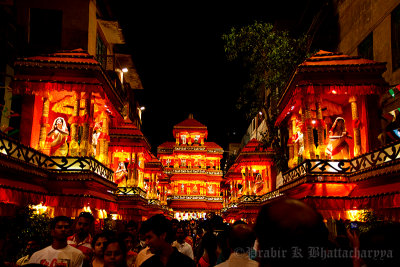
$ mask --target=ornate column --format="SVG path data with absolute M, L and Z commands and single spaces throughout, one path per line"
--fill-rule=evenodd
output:
M 49 154 L 49 148 L 46 148 L 46 141 L 49 124 L 49 117 L 48 119 L 49 114 L 49 110 L 50 102 L 49 98 L 45 97 L 43 99 L 43 105 L 42 114 L 40 122 L 41 126 L 40 127 L 38 150 L 42 152 L 42 153 Z
M 91 112 L 91 92 L 87 93 L 85 92 L 83 96 L 84 107 L 84 111 L 82 119 L 82 133 L 80 147 L 80 155 L 83 156 L 90 156 L 91 152 L 90 153 L 92 134 L 91 136 L 89 125 L 90 127 L 91 117 L 92 119 Z
M 313 126 L 311 122 L 312 118 L 310 108 L 310 102 L 309 104 L 307 100 L 304 107 L 303 105 L 304 114 L 306 125 L 306 132 L 304 137 L 305 141 L 305 151 L 306 151 L 305 155 L 307 159 L 315 159 L 314 141 L 313 132 Z
M 109 119 L 107 114 L 104 111 L 101 116 L 102 126 L 102 133 L 97 141 L 100 142 L 99 152 L 99 156 L 98 160 L 102 163 L 106 165 L 108 164 L 108 154 L 109 130 L 108 123 Z
M 69 147 L 69 152 L 70 156 L 79 156 L 80 150 L 79 142 L 78 138 L 79 138 L 78 134 L 79 128 L 79 113 L 80 109 L 81 93 L 76 91 L 74 91 L 74 97 L 73 110 L 71 126 L 71 141 Z
M 316 110 L 317 122 L 318 142 L 318 150 L 319 158 L 321 159 L 325 159 L 325 149 L 326 149 L 324 137 L 324 131 L 325 127 L 322 112 L 322 106 L 321 108 L 322 102 L 320 98 L 319 97 L 316 103 Z
M 294 151 L 294 144 L 293 139 L 294 133 L 292 125 L 293 124 L 292 119 L 293 121 L 293 115 L 292 118 L 290 122 L 289 121 L 288 129 L 289 135 L 288 146 L 287 144 L 289 151 L 289 157 L 288 166 L 289 168 L 293 168 L 295 166 L 294 161 L 295 156 Z
M 130 152 L 128 168 L 127 167 L 128 174 L 127 183 L 127 187 L 132 187 L 134 186 L 133 171 L 134 171 L 133 164 L 133 156 L 134 156 L 132 152 L 132 149 Z
M 190 134 L 189 133 L 187 138 L 188 140 L 188 145 L 191 146 L 192 144 L 192 138 Z
M 352 96 L 348 99 L 351 104 L 352 118 L 353 122 L 354 140 L 354 157 L 356 157 L 362 153 L 361 148 L 361 144 L 360 127 L 360 123 L 357 105 L 357 100 L 356 96 Z
M 176 133 L 176 145 L 179 145 L 179 133 Z
M 203 133 L 202 135 L 201 133 L 200 138 L 201 146 L 204 146 L 204 138 L 205 138 Z

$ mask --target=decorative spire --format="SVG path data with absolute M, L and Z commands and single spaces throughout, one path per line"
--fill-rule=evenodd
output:
M 193 119 L 193 115 L 194 114 L 190 113 L 188 118 L 191 119 Z

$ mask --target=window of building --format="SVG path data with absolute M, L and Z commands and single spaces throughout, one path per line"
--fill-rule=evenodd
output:
M 107 59 L 107 49 L 103 41 L 99 35 L 97 35 L 96 46 L 96 57 L 97 59 L 104 69 L 106 69 Z
M 62 31 L 62 11 L 60 10 L 41 9 L 37 8 L 31 8 L 30 11 L 30 21 L 29 42 L 33 47 L 48 50 L 48 49 L 55 50 L 61 49 Z
M 391 45 L 392 49 L 392 72 L 400 67 L 400 5 L 394 9 L 391 15 L 392 29 L 392 36 L 391 41 L 392 41 Z
M 373 34 L 372 32 L 359 44 L 358 49 L 358 55 L 364 58 L 373 60 L 374 55 L 373 54 Z

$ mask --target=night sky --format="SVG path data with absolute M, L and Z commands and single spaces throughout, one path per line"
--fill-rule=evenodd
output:
M 207 141 L 215 142 L 226 149 L 229 142 L 240 142 L 249 124 L 235 108 L 236 100 L 246 78 L 239 63 L 227 62 L 221 37 L 223 33 L 227 33 L 231 28 L 251 24 L 256 20 L 266 22 L 304 17 L 302 10 L 309 10 L 312 1 L 282 1 L 271 5 L 272 1 L 247 2 L 241 5 L 233 5 L 232 2 L 225 5 L 208 4 L 204 1 L 187 2 L 183 4 L 177 4 L 173 0 L 163 4 L 156 3 L 145 5 L 119 6 L 115 7 L 115 13 L 124 29 L 124 33 L 144 88 L 137 96 L 146 109 L 142 116 L 143 125 L 142 130 L 152 146 L 152 151 L 156 153 L 157 146 L 166 141 L 174 141 L 172 133 L 173 126 L 187 118 L 189 113 L 193 113 L 195 119 L 207 126 L 209 134 Z M 292 6 L 295 2 L 299 6 Z

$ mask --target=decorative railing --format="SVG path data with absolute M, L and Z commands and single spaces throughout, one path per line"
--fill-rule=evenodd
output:
M 259 202 L 260 198 L 260 196 L 254 195 L 242 195 L 239 199 L 239 203 L 250 202 Z
M 202 151 L 206 150 L 206 147 L 202 146 L 178 146 L 174 147 L 174 150 L 179 151 Z
M 99 175 L 108 180 L 113 181 L 113 171 L 100 163 L 100 162 L 93 158 L 87 157 L 49 157 L 46 162 L 47 169 L 51 171 L 60 171 L 68 173 L 78 173 L 86 171 L 90 171 L 95 173 Z
M 205 169 L 197 168 L 172 168 L 170 169 L 165 169 L 164 173 L 165 172 L 167 174 L 199 174 L 214 175 L 218 175 L 222 176 L 223 173 L 222 170 Z
M 149 205 L 153 205 L 160 206 L 160 201 L 157 199 L 148 199 L 148 203 Z
M 400 142 L 391 144 L 369 153 L 363 154 L 353 159 L 347 160 L 306 160 L 295 168 L 288 171 L 283 174 L 283 185 L 287 184 L 302 178 L 308 175 L 350 175 L 386 164 L 392 161 L 400 159 Z
M 118 187 L 116 193 L 116 194 L 123 195 L 134 195 L 138 196 L 142 198 L 146 198 L 147 192 L 145 192 L 142 188 L 138 187 Z
M 171 196 L 171 200 L 200 200 L 211 201 L 215 201 L 222 202 L 222 197 L 218 196 L 181 196 L 177 195 L 179 196 Z
M 260 201 L 263 202 L 267 201 L 268 200 L 273 199 L 284 195 L 282 193 L 281 194 L 278 188 L 277 190 L 272 191 L 265 194 L 261 196 L 260 197 Z
M 110 181 L 113 181 L 113 171 L 102 164 L 94 158 L 86 157 L 51 157 L 11 139 L 3 134 L 0 134 L 0 153 L 8 157 L 25 163 L 29 165 L 45 169 L 52 172 L 57 171 L 61 171 L 66 173 L 70 173 L 93 172 Z

